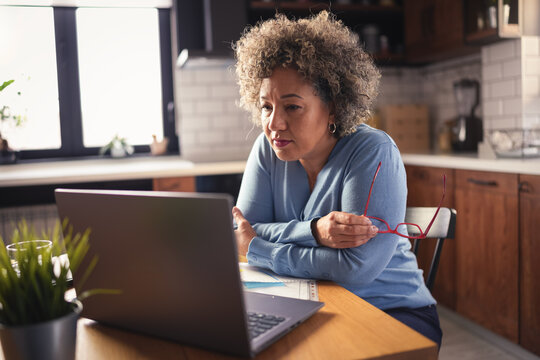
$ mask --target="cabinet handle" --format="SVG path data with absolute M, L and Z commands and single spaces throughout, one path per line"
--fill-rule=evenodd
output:
M 531 186 L 529 182 L 524 181 L 519 183 L 518 190 L 519 192 L 528 193 L 532 192 Z
M 467 182 L 477 185 L 484 186 L 498 186 L 498 184 L 496 181 L 492 180 L 481 180 L 470 178 L 469 179 L 468 177 Z

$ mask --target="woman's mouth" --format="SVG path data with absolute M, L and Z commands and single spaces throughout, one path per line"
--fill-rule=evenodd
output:
M 276 147 L 281 148 L 286 146 L 293 141 L 288 140 L 274 139 L 273 139 L 273 143 Z

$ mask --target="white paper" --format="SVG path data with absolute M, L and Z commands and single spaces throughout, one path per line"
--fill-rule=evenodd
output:
M 263 269 L 243 263 L 240 263 L 240 272 L 243 282 L 260 282 L 269 283 L 282 282 L 284 286 L 257 287 L 243 290 L 247 291 L 301 299 L 318 301 L 318 290 L 316 280 L 290 277 L 278 275 L 267 269 Z

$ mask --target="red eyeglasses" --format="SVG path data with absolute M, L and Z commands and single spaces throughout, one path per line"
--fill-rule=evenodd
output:
M 378 166 L 374 175 L 370 188 L 368 197 L 363 215 L 369 218 L 378 220 L 386 225 L 386 230 L 379 230 L 378 233 L 391 233 L 410 239 L 425 239 L 434 221 L 438 214 L 445 196 L 446 184 L 446 175 L 443 175 L 443 194 L 437 209 L 433 217 L 429 223 L 425 231 L 422 230 L 419 225 L 411 223 L 400 223 L 396 225 L 395 229 L 392 229 L 386 221 L 380 218 L 366 215 L 368 208 L 372 190 L 374 182 L 377 176 L 381 166 L 381 162 L 379 162 Z M 411 236 L 407 234 L 403 234 L 398 231 L 399 227 L 404 225 L 412 226 L 417 228 L 420 235 L 415 236 Z

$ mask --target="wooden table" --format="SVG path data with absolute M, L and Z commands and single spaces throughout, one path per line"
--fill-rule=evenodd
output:
M 255 359 L 368 359 L 372 358 L 385 359 L 437 359 L 437 348 L 436 344 L 343 288 L 331 282 L 319 282 L 319 298 L 327 304 L 322 309 L 301 325 L 258 355 Z M 117 329 L 99 324 L 87 319 L 80 319 L 78 325 L 77 360 L 114 359 L 234 359 L 229 356 Z

